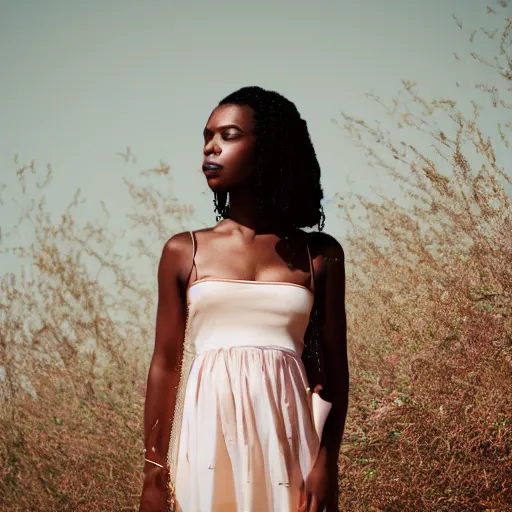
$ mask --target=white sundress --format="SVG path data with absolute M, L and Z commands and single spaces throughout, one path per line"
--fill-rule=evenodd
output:
M 188 512 L 295 512 L 298 506 L 301 485 L 309 473 L 318 453 L 319 441 L 313 420 L 312 401 L 305 370 L 301 357 L 304 337 L 313 303 L 313 292 L 304 286 L 288 283 L 205 278 L 191 283 L 187 292 L 188 311 L 182 371 L 168 457 L 176 511 Z

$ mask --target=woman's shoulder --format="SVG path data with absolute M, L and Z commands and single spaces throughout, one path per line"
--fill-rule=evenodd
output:
M 197 238 L 202 238 L 207 237 L 216 236 L 217 226 L 213 226 L 196 230 L 191 230 L 179 232 L 173 235 L 165 242 L 163 250 L 170 255 L 177 256 L 188 255 L 193 249 L 194 244 L 197 243 Z
M 183 251 L 192 246 L 192 237 L 190 231 L 185 231 L 173 234 L 164 244 L 164 252 L 176 255 L 180 254 Z
M 324 232 L 311 232 L 307 234 L 308 242 L 313 257 L 318 257 L 330 261 L 344 261 L 344 251 L 340 242 L 331 235 Z
M 319 282 L 323 283 L 325 287 L 328 283 L 336 288 L 344 291 L 345 271 L 345 255 L 341 244 L 335 237 L 323 232 L 313 232 L 308 234 L 310 250 L 316 274 Z
M 160 269 L 170 275 L 171 274 L 177 275 L 183 284 L 187 282 L 193 264 L 195 253 L 195 247 L 197 244 L 197 235 L 200 234 L 201 242 L 203 241 L 202 237 L 207 233 L 212 231 L 212 228 L 204 228 L 206 229 L 184 231 L 173 234 L 165 243 L 163 248 L 159 266 Z

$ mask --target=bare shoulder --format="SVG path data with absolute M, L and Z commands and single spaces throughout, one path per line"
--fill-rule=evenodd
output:
M 339 241 L 329 234 L 321 232 L 313 232 L 308 234 L 309 242 L 313 257 L 330 262 L 344 263 L 345 256 L 344 251 Z
M 173 258 L 189 255 L 193 248 L 193 239 L 215 236 L 217 232 L 217 226 L 198 230 L 190 231 L 185 231 L 175 234 L 170 238 L 167 241 L 164 246 L 163 250 L 166 255 Z
M 183 283 L 185 282 L 192 263 L 193 244 L 190 232 L 186 231 L 175 234 L 169 238 L 164 245 L 159 265 L 159 274 L 169 278 L 173 276 Z
M 168 275 L 172 273 L 178 277 L 183 285 L 187 282 L 193 265 L 194 243 L 199 243 L 201 246 L 208 245 L 208 241 L 217 236 L 216 227 L 192 231 L 185 231 L 177 233 L 168 239 L 164 245 L 160 262 L 160 271 L 164 271 Z
M 344 307 L 345 287 L 346 278 L 345 271 L 345 255 L 341 243 L 331 235 L 320 232 L 310 233 L 310 250 L 312 254 L 314 267 L 321 293 L 326 302 L 328 309 L 338 312 Z M 340 319 L 345 318 L 341 314 Z
M 173 235 L 172 237 L 167 240 L 163 248 L 163 256 L 167 258 L 167 259 L 171 258 L 175 260 L 182 257 L 186 252 L 191 250 L 192 246 L 192 241 L 191 232 L 185 231 Z

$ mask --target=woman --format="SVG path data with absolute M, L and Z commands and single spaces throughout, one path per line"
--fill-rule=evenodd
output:
M 145 411 L 145 475 L 140 507 L 143 512 L 163 511 L 169 508 L 186 512 L 272 512 L 337 510 L 338 456 L 348 402 L 348 373 L 344 300 L 345 280 L 343 249 L 333 238 L 320 232 L 324 223 L 320 170 L 306 125 L 294 105 L 279 94 L 256 87 L 245 87 L 229 95 L 214 109 L 204 130 L 203 171 L 213 195 L 218 224 L 213 228 L 175 235 L 164 246 L 158 272 L 159 289 L 155 348 L 149 372 Z M 315 407 L 332 404 L 323 428 Z M 320 230 L 306 234 L 301 228 L 316 227 Z

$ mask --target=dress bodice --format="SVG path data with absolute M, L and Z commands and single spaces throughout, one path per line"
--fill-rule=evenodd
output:
M 278 348 L 289 351 L 300 357 L 303 351 L 304 337 L 313 303 L 313 294 L 307 287 L 291 283 L 214 279 L 207 278 L 195 282 L 188 288 L 188 335 L 194 344 L 196 355 L 206 351 L 220 348 L 249 346 L 253 347 Z

